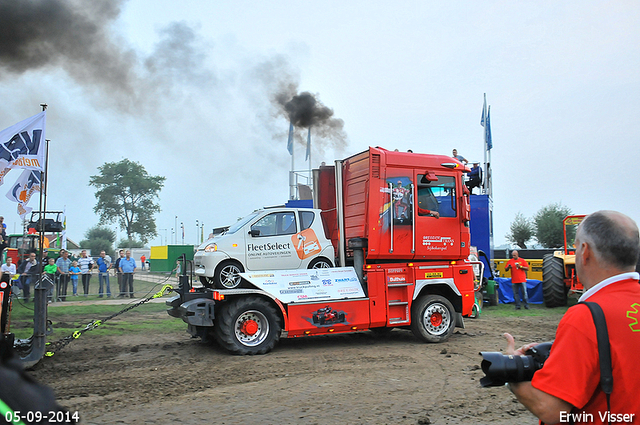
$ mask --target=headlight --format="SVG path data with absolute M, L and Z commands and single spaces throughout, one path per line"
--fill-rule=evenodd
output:
M 217 245 L 216 243 L 212 243 L 212 244 L 207 245 L 204 250 L 206 252 L 216 252 L 217 250 Z

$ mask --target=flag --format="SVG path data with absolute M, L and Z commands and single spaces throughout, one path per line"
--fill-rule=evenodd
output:
M 17 212 L 23 220 L 26 214 L 31 212 L 32 208 L 27 206 L 28 203 L 33 193 L 40 192 L 41 188 L 41 182 L 42 172 L 26 169 L 12 186 L 6 196 L 10 200 L 18 203 Z
M 66 206 L 65 206 L 63 214 L 63 228 L 61 236 L 61 249 L 67 250 L 67 244 L 66 225 Z
M 12 168 L 19 168 L 30 170 L 43 171 L 45 160 L 45 131 L 46 111 L 45 111 L 26 119 L 4 130 L 0 131 L 0 186 L 3 182 L 4 177 Z
M 484 136 L 485 146 L 487 150 L 491 150 L 493 146 L 492 145 L 491 133 L 490 124 L 490 107 L 491 106 L 487 107 L 486 97 L 486 93 L 484 96 L 484 101 L 481 120 L 481 124 L 484 128 Z
M 293 156 L 293 140 L 294 128 L 292 123 L 290 123 L 289 135 L 288 136 L 287 148 L 291 156 L 292 154 Z
M 310 146 L 311 142 L 310 133 L 310 128 L 309 126 L 308 132 L 307 147 L 306 151 L 306 155 L 305 160 L 308 160 L 310 156 Z

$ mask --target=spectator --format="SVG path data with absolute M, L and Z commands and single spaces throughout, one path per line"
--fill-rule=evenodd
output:
M 458 154 L 457 149 L 453 149 L 452 153 L 452 157 L 465 164 L 465 165 L 468 164 L 468 163 L 467 159 L 463 157 L 464 156 Z
M 23 296 L 26 302 L 28 302 L 30 298 L 30 287 L 31 283 L 36 281 L 38 272 L 38 263 L 36 259 L 36 252 L 30 253 L 28 258 L 23 261 L 18 268 L 18 272 L 21 276 L 22 286 L 23 292 Z
M 73 296 L 78 296 L 77 292 L 78 282 L 78 277 L 81 273 L 81 269 L 78 266 L 78 262 L 74 260 L 69 270 L 71 281 L 72 282 Z
M 607 423 L 607 412 L 613 416 L 612 422 L 637 423 L 635 416 L 640 412 L 640 382 L 637 378 L 637 354 L 640 350 L 640 329 L 636 315 L 640 301 L 639 274 L 634 271 L 640 251 L 640 240 L 638 228 L 634 221 L 625 215 L 614 211 L 599 211 L 587 216 L 578 227 L 575 240 L 576 249 L 575 264 L 577 275 L 585 290 L 579 300 L 597 303 L 603 310 L 607 325 L 613 380 L 613 389 L 610 396 L 605 395 L 600 385 L 600 356 L 594 321 L 588 307 L 584 305 L 575 305 L 565 313 L 558 326 L 552 350 L 542 369 L 536 371 L 531 381 L 508 384 L 511 390 L 520 402 L 544 423 L 572 422 L 579 423 Z M 506 333 L 508 355 L 521 355 L 535 344 L 527 344 L 515 351 L 514 337 Z M 623 415 L 631 413 L 631 420 L 623 421 Z
M 69 258 L 69 253 L 65 250 L 61 250 L 61 255 L 56 261 L 57 270 L 58 274 L 58 289 L 57 293 L 60 300 L 65 302 L 67 293 L 68 285 L 70 278 L 69 269 L 71 265 L 71 261 Z
M 78 264 L 81 270 L 83 290 L 84 296 L 88 296 L 89 292 L 89 288 L 92 269 L 94 265 L 94 262 L 92 258 L 87 256 L 86 250 L 82 250 L 80 258 L 78 260 Z
M 9 305 L 9 301 L 11 293 L 11 281 L 14 274 L 16 274 L 16 270 L 11 258 L 7 257 L 6 265 L 4 264 L 0 267 L 2 275 L 0 279 L 0 292 L 2 295 L 2 301 L 0 319 L 0 333 L 4 334 L 8 320 Z
M 99 277 L 99 297 L 102 298 L 104 293 L 103 290 L 105 289 L 102 283 L 106 283 L 107 297 L 111 297 L 110 285 L 109 276 L 109 271 L 112 265 L 110 259 L 106 255 L 106 251 L 102 250 L 99 257 L 96 261 L 98 267 Z
M 477 187 L 481 187 L 482 181 L 482 168 L 480 167 L 478 162 L 474 162 L 471 170 L 468 174 L 468 179 L 465 183 L 470 193 L 472 193 L 473 188 Z
M 146 256 L 143 254 L 140 258 L 141 266 L 141 270 L 144 271 L 145 269 Z
M 124 252 L 123 250 L 119 250 L 118 255 L 119 255 L 115 262 L 113 266 L 116 271 L 117 281 L 119 290 L 119 294 L 118 297 L 121 298 L 125 297 L 126 290 L 127 289 L 123 287 L 123 280 L 122 273 L 119 266 L 120 261 L 124 258 Z
M 529 309 L 528 301 L 528 297 L 526 285 L 526 281 L 527 277 L 525 272 L 529 270 L 529 266 L 525 259 L 520 258 L 517 250 L 512 250 L 512 258 L 505 267 L 505 272 L 511 270 L 511 280 L 516 310 L 520 310 L 520 290 L 523 294 L 522 297 L 525 309 Z
M 56 277 L 57 267 L 53 258 L 48 258 L 48 263 L 44 268 L 44 272 L 54 286 L 56 285 Z M 48 297 L 50 303 L 52 298 L 53 287 L 51 287 L 48 292 Z M 58 295 L 60 294 L 55 294 Z
M 133 273 L 135 272 L 136 266 L 135 260 L 131 257 L 131 253 L 128 249 L 125 253 L 125 257 L 120 259 L 119 266 L 120 271 L 123 275 L 123 288 L 126 292 L 128 286 L 128 293 L 130 298 L 134 298 L 133 281 Z

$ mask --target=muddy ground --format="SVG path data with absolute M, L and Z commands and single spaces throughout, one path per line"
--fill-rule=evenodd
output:
M 85 337 L 71 344 L 51 358 L 45 358 L 30 374 L 53 388 L 61 404 L 73 411 L 79 411 L 83 424 L 201 424 L 205 423 L 226 424 L 488 424 L 537 423 L 534 417 L 520 405 L 506 388 L 480 388 L 479 351 L 495 351 L 504 348 L 503 331 L 511 331 L 519 343 L 552 340 L 560 316 L 500 318 L 485 316 L 466 320 L 466 329 L 458 329 L 448 342 L 440 344 L 420 343 L 409 330 L 396 329 L 383 338 L 368 332 L 345 335 L 282 340 L 273 352 L 263 356 L 244 357 L 231 355 L 213 343 L 204 344 L 188 335 L 185 330 L 161 334 L 138 334 L 121 337 Z

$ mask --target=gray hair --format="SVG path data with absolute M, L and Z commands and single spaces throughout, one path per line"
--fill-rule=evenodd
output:
M 603 261 L 619 268 L 626 269 L 637 265 L 640 254 L 640 235 L 636 223 L 631 219 L 625 215 L 611 211 L 598 211 L 587 216 L 579 226 L 580 237 L 586 241 L 591 243 L 593 248 L 596 253 Z

